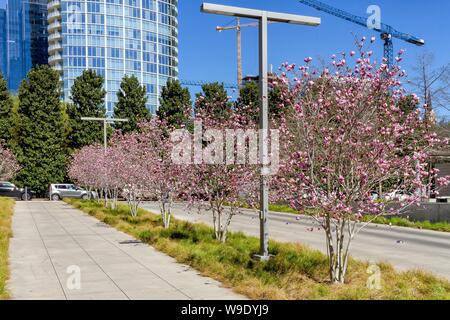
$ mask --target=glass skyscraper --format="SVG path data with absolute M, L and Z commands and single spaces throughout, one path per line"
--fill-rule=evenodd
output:
M 2 2 L 0 2 L 0 72 L 4 75 L 2 76 L 6 76 L 7 68 L 7 58 L 6 51 L 7 47 L 6 26 L 6 3 Z
M 40 64 L 47 64 L 48 55 L 47 28 L 47 0 L 0 0 L 0 66 L 3 76 L 7 79 L 9 89 L 13 92 L 17 91 L 22 80 L 25 79 L 28 72 L 33 66 Z
M 80 0 L 76 1 L 58 0 L 51 0 L 48 4 L 49 58 L 49 64 L 61 73 L 65 100 L 70 102 L 70 90 L 75 79 L 86 69 L 92 69 L 105 78 L 105 88 L 107 92 L 106 102 L 107 112 L 111 115 L 117 98 L 116 94 L 119 89 L 121 81 L 124 75 L 135 75 L 147 89 L 149 110 L 154 113 L 158 106 L 158 98 L 161 87 L 170 79 L 178 77 L 178 23 L 177 19 L 178 11 L 178 0 Z

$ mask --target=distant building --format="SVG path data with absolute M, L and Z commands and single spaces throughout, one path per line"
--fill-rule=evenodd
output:
M 18 90 L 21 81 L 26 78 L 27 73 L 33 66 L 41 64 L 47 64 L 48 60 L 47 23 L 47 0 L 0 0 L 0 55 L 1 59 L 0 66 L 2 74 L 7 80 L 9 89 L 14 93 Z
M 450 150 L 441 150 L 439 151 L 435 151 L 431 152 L 430 157 L 431 158 L 430 163 L 431 167 L 439 170 L 437 177 L 438 179 L 445 177 L 450 176 Z M 450 186 L 440 187 L 438 191 L 440 194 L 434 197 L 441 198 L 450 198 Z M 437 187 L 434 182 L 433 184 L 433 189 L 434 191 Z
M 245 85 L 245 83 L 252 82 L 259 82 L 259 75 L 246 75 L 242 80 L 242 84 L 240 85 Z M 268 73 L 268 81 L 269 85 L 273 85 L 273 84 L 278 82 L 280 79 L 279 75 L 278 75 L 274 73 Z
M 117 99 L 117 92 L 124 74 L 135 75 L 146 88 L 148 96 L 148 109 L 154 114 L 158 106 L 159 92 L 169 79 L 178 78 L 178 0 L 130 0 L 84 1 L 52 0 L 48 3 L 49 59 L 49 64 L 61 73 L 61 78 L 63 85 L 64 100 L 70 101 L 70 91 L 75 79 L 82 74 L 83 70 L 92 69 L 104 77 L 105 81 L 107 112 L 111 115 Z

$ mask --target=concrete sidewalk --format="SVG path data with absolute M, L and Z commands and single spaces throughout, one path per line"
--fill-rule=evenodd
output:
M 155 299 L 159 300 L 180 299 L 241 299 L 245 298 L 221 286 L 219 282 L 199 275 L 196 271 L 178 263 L 173 259 L 123 233 L 112 228 L 62 202 L 34 201 L 30 202 L 17 202 L 13 219 L 13 237 L 10 243 L 10 261 L 11 276 L 8 286 L 13 299 L 96 299 L 100 300 L 111 299 Z M 79 269 L 81 289 L 72 288 L 77 283 Z

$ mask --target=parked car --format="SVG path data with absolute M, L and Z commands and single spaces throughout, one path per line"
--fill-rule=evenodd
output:
M 403 202 L 411 198 L 412 194 L 409 193 L 401 190 L 399 190 L 387 194 L 386 196 L 385 194 L 385 200 L 390 201 L 396 201 Z
M 25 193 L 25 189 L 23 188 L 19 188 L 12 183 L 11 182 L 1 181 L 0 184 L 0 196 L 3 197 L 8 197 L 15 198 L 23 200 L 31 200 L 35 194 L 35 192 L 27 189 L 26 196 Z
M 158 200 L 157 197 L 148 192 L 139 192 L 139 194 L 138 196 L 140 201 L 156 201 Z M 126 187 L 122 189 L 119 194 L 119 198 L 124 199 L 122 200 L 128 201 L 130 194 L 129 196 L 130 190 L 130 186 L 124 186 Z
M 92 198 L 96 198 L 96 192 L 90 192 L 74 185 L 75 184 L 51 184 L 49 187 L 49 193 L 48 193 L 50 200 L 56 201 L 60 200 L 64 198 L 78 198 L 86 200 Z

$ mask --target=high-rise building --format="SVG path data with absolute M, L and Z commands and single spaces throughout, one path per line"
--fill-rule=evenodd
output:
M 9 89 L 13 92 L 17 91 L 22 80 L 25 79 L 28 72 L 33 66 L 40 64 L 47 64 L 48 55 L 47 51 L 48 47 L 47 36 L 47 0 L 0 0 L 0 54 L 1 60 L 0 64 L 1 72 L 7 80 Z
M 4 3 L 0 2 L 0 72 L 4 75 L 2 76 L 6 76 L 7 65 L 6 44 L 6 3 Z
M 124 75 L 135 75 L 147 89 L 149 110 L 154 113 L 158 106 L 158 98 L 161 87 L 170 79 L 178 77 L 178 23 L 177 19 L 178 9 L 178 0 L 51 0 L 48 4 L 49 58 L 49 64 L 61 72 L 61 78 L 63 85 L 64 99 L 70 102 L 70 91 L 74 81 L 85 69 L 92 69 L 104 77 L 105 81 L 107 111 L 111 115 L 113 111 L 121 81 Z

